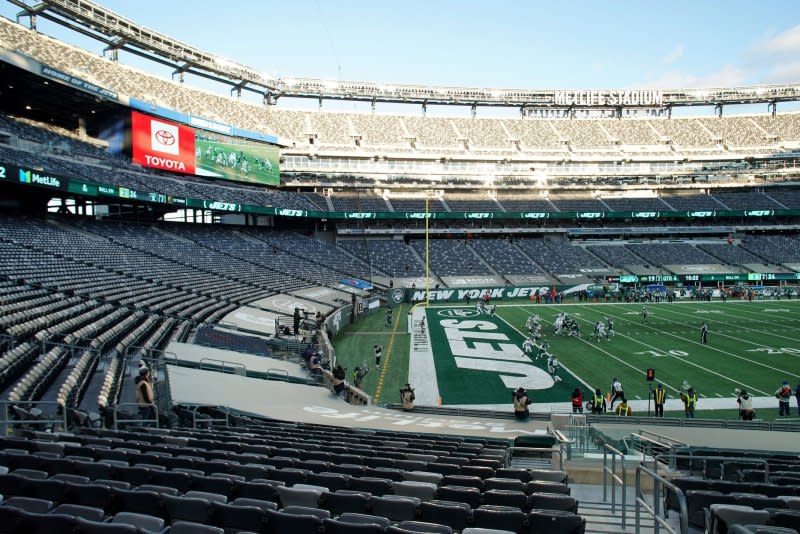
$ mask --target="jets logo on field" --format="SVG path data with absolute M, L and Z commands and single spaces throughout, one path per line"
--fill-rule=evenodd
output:
M 391 301 L 396 304 L 399 304 L 405 301 L 405 291 L 401 288 L 396 288 L 391 292 L 390 297 Z
M 437 313 L 438 316 L 445 317 L 456 317 L 461 318 L 474 317 L 479 315 L 479 311 L 472 309 L 457 309 L 449 309 L 439 310 Z

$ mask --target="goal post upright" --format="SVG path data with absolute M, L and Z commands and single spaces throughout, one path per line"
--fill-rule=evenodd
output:
M 430 191 L 426 189 L 425 200 L 425 265 L 426 271 L 425 278 L 426 300 L 426 308 L 429 307 L 430 297 L 430 281 L 429 252 L 429 195 Z

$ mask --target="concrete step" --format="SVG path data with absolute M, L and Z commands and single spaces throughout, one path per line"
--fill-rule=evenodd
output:
M 580 502 L 578 512 L 586 521 L 586 533 L 618 533 L 631 534 L 635 532 L 635 508 L 631 505 L 624 506 L 617 504 L 613 512 L 610 502 Z M 654 523 L 652 519 L 643 515 L 640 524 L 640 533 L 646 534 L 654 531 Z M 622 526 L 623 513 L 625 520 L 625 527 Z

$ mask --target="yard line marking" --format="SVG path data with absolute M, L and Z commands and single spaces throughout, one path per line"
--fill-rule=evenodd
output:
M 744 383 L 695 363 L 667 353 L 671 357 L 685 363 L 732 382 L 743 385 L 748 389 L 765 395 L 769 395 L 769 393 Z M 612 314 L 607 314 L 618 320 L 630 323 L 631 322 L 649 329 L 657 330 L 645 324 L 644 325 L 638 321 L 634 321 Z M 624 337 L 644 346 L 649 347 L 652 349 L 658 349 L 658 347 L 653 346 L 625 334 L 617 333 L 620 337 Z M 714 350 L 742 359 L 742 358 L 722 350 L 716 349 Z M 694 342 L 681 338 L 680 340 L 700 345 L 700 343 Z M 675 337 L 680 337 L 672 334 L 666 334 Z M 584 319 L 581 319 L 582 321 L 591 322 Z
M 637 367 L 615 356 L 609 352 L 602 349 L 598 346 L 592 344 L 582 338 L 575 338 L 592 347 L 615 360 L 635 370 L 640 374 L 644 374 L 645 370 L 637 368 Z M 591 392 L 595 388 L 590 385 L 573 373 L 569 372 L 588 387 Z M 661 383 L 676 392 L 680 392 L 678 389 L 664 382 Z M 512 328 L 521 333 L 520 331 L 503 319 Z M 531 307 L 520 307 L 525 311 Z M 580 320 L 588 322 L 585 318 Z
M 789 371 L 768 365 L 721 349 L 707 345 L 703 345 L 702 343 L 678 336 L 677 335 L 663 332 L 673 337 L 677 337 L 685 342 L 700 346 L 747 362 L 755 365 L 779 372 L 785 375 L 792 376 L 796 374 L 795 372 Z M 684 324 L 677 321 L 669 319 L 661 315 L 660 318 L 671 323 Z M 687 325 L 697 327 L 688 322 Z M 653 328 L 646 324 L 644 326 L 648 328 Z M 621 320 L 626 320 L 625 318 L 621 318 Z M 660 332 L 664 331 L 658 330 Z
M 714 319 L 711 320 L 715 323 L 732 326 L 741 330 L 746 330 L 761 333 L 765 333 L 765 330 L 750 328 L 725 321 Z M 764 347 L 764 345 L 719 332 L 715 332 L 714 334 L 720 336 L 725 337 L 759 347 Z M 694 318 L 693 316 L 671 308 L 667 313 L 677 314 L 688 317 Z M 797 338 L 788 337 L 776 334 L 772 334 L 773 337 L 784 339 L 791 341 L 798 342 Z M 743 319 L 760 323 L 766 323 L 769 321 L 762 321 L 740 317 Z M 774 332 L 775 328 L 769 328 L 770 331 Z M 793 355 L 791 356 L 800 357 L 800 355 Z M 690 323 L 689 326 L 695 326 Z

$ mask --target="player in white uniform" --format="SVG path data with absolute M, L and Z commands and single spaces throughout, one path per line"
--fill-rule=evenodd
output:
M 595 327 L 595 337 L 597 341 L 600 341 L 602 337 L 608 338 L 606 331 L 605 324 L 601 321 L 597 320 Z
M 565 318 L 565 314 L 564 313 L 560 313 L 556 318 L 554 322 L 554 330 L 556 334 L 561 334 L 561 331 L 564 325 Z
M 555 382 L 560 382 L 561 380 L 557 373 L 558 372 L 559 364 L 557 357 L 554 355 L 549 355 L 547 362 L 547 370 Z
M 529 355 L 533 353 L 535 345 L 533 341 L 530 337 L 524 339 L 524 341 L 522 345 L 522 349 L 525 354 Z

